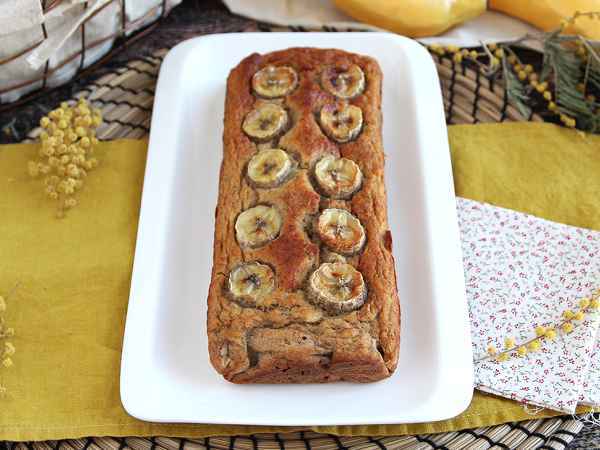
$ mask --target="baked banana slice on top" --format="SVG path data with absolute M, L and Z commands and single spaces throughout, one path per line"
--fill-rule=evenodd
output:
M 356 138 L 359 134 L 362 128 L 363 122 L 363 117 L 362 110 L 357 106 L 338 101 L 339 102 L 327 104 L 321 109 L 319 117 L 321 126 L 325 134 L 338 143 L 346 143 Z
M 233 299 L 245 304 L 255 306 L 263 299 L 267 297 L 275 289 L 275 276 L 272 269 L 267 265 L 255 261 L 240 264 L 231 271 L 228 278 L 228 287 L 229 293 Z
M 320 159 L 315 166 L 314 171 L 314 175 L 320 189 L 328 196 L 335 199 L 348 199 L 361 188 L 363 177 L 362 173 L 358 165 L 352 160 L 345 158 L 337 158 L 331 155 L 327 155 Z
M 324 70 L 321 75 L 321 84 L 325 90 L 337 97 L 343 99 L 351 99 L 363 93 L 365 86 L 365 77 L 361 68 L 355 64 L 345 68 L 334 67 L 330 67 Z
M 277 66 L 269 65 L 255 73 L 252 79 L 252 87 L 255 93 L 264 98 L 278 98 L 290 94 L 296 87 L 298 83 L 298 76 L 295 70 L 288 66 Z
M 244 248 L 256 248 L 264 245 L 278 237 L 283 221 L 281 216 L 275 207 L 264 205 L 258 205 L 254 207 L 246 210 L 238 215 L 235 225 L 236 237 L 240 246 Z
M 349 264 L 345 263 L 323 263 L 310 276 L 308 285 L 309 295 L 312 301 L 327 311 L 334 314 L 353 311 L 361 307 L 365 300 L 367 295 L 367 289 L 362 274 Z
M 287 152 L 281 149 L 265 149 L 260 151 L 250 159 L 247 168 L 247 176 L 251 185 L 260 188 L 271 188 L 279 186 L 291 175 L 294 164 L 292 159 Z
M 323 210 L 317 221 L 317 232 L 322 243 L 334 252 L 339 253 L 345 256 L 352 256 L 361 250 L 366 240 L 365 231 L 359 219 L 346 210 L 335 208 L 332 208 Z
M 243 131 L 250 137 L 259 142 L 263 142 L 271 140 L 281 134 L 285 129 L 288 123 L 288 115 L 285 109 L 280 105 L 273 103 L 262 103 L 246 115 L 242 125 Z

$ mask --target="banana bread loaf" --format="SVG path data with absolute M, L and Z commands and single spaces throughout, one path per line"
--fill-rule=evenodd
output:
M 375 59 L 338 50 L 293 48 L 263 55 L 251 54 L 232 70 L 227 81 L 224 126 L 224 150 L 216 215 L 212 277 L 208 297 L 208 331 L 211 365 L 228 380 L 237 383 L 292 383 L 345 381 L 368 382 L 390 377 L 398 362 L 400 316 L 384 183 L 384 156 L 381 133 L 381 71 Z

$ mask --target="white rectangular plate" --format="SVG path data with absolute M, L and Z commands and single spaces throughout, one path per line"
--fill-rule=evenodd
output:
M 133 416 L 147 421 L 279 425 L 375 424 L 422 422 L 450 418 L 462 412 L 471 400 L 473 385 L 471 345 L 449 151 L 438 78 L 431 57 L 417 42 L 387 33 L 245 33 L 204 36 L 180 44 L 169 53 L 161 68 L 154 109 L 122 358 L 121 396 L 124 407 Z M 249 54 L 267 52 L 297 46 L 336 48 L 376 57 L 383 71 L 383 137 L 386 154 L 386 185 L 402 315 L 400 361 L 395 375 L 383 381 L 369 384 L 338 383 L 319 385 L 234 385 L 222 379 L 209 363 L 206 330 L 206 301 L 212 266 L 214 212 L 217 200 L 219 170 L 222 157 L 223 113 L 226 81 L 229 71 Z

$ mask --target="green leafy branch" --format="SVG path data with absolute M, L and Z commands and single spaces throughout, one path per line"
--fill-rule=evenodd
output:
M 543 105 L 543 109 L 551 116 L 556 116 L 565 126 L 595 133 L 600 133 L 600 103 L 597 99 L 600 95 L 600 45 L 579 35 L 564 35 L 565 28 L 584 17 L 598 20 L 600 25 L 600 12 L 577 13 L 562 23 L 560 27 L 553 31 L 544 33 L 528 34 L 519 39 L 501 44 L 482 44 L 482 52 L 452 46 L 444 47 L 437 45 L 430 46 L 429 50 L 440 55 L 448 54 L 457 64 L 466 60 L 478 66 L 482 73 L 489 77 L 502 75 L 509 100 L 524 117 L 529 117 L 533 108 Z M 523 43 L 533 43 L 543 51 L 543 60 L 537 72 L 531 64 L 523 64 L 517 55 L 516 48 Z

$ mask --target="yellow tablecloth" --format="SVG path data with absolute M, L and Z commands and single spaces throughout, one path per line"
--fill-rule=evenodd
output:
M 0 146 L 0 293 L 5 294 L 19 281 L 20 287 L 8 303 L 6 319 L 16 330 L 14 368 L 0 370 L 0 380 L 8 389 L 7 395 L 0 399 L 0 440 L 37 440 L 100 436 L 166 435 L 191 437 L 286 430 L 270 427 L 153 424 L 138 421 L 125 413 L 119 400 L 119 364 L 146 153 L 146 141 L 121 140 L 101 144 L 102 165 L 88 177 L 77 207 L 63 220 L 54 219 L 52 203 L 43 196 L 40 181 L 32 181 L 25 172 L 26 162 L 36 153 L 37 145 Z M 449 130 L 457 194 L 534 214 L 548 219 L 600 230 L 600 138 L 546 124 L 523 124 L 452 126 Z M 507 400 L 476 393 L 469 409 L 454 419 L 435 423 L 407 425 L 315 427 L 316 431 L 352 435 L 407 434 L 441 432 L 533 418 L 520 405 Z M 535 417 L 551 416 L 552 412 L 545 411 Z

